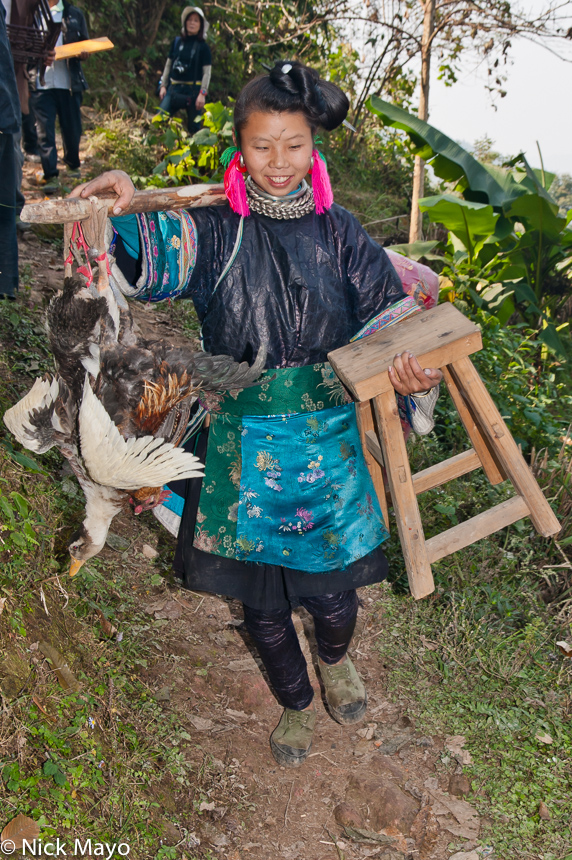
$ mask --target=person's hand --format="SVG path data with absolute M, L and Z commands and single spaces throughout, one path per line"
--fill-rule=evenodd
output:
M 402 395 L 416 394 L 426 392 L 440 383 L 443 377 L 442 373 L 439 369 L 431 368 L 422 369 L 416 357 L 410 351 L 395 355 L 393 366 L 388 367 L 390 380 L 395 390 Z
M 202 110 L 204 107 L 206 101 L 206 97 L 203 93 L 199 93 L 199 94 L 196 99 L 195 105 L 197 110 Z
M 159 97 L 161 101 L 165 98 L 167 92 L 167 88 L 165 86 L 161 86 L 159 92 Z
M 55 49 L 51 49 L 53 50 L 48 51 L 45 56 L 45 63 L 46 67 L 52 66 L 54 63 L 56 58 L 56 54 Z
M 112 191 L 116 193 L 118 198 L 114 206 L 113 211 L 113 215 L 120 215 L 125 208 L 129 206 L 135 192 L 135 188 L 129 176 L 124 171 L 118 170 L 112 170 L 104 173 L 92 180 L 88 182 L 75 187 L 69 196 L 86 198 L 92 195 L 105 196 L 106 192 Z
M 85 51 L 84 51 L 79 54 L 78 59 L 83 62 L 87 60 L 89 56 L 89 52 Z

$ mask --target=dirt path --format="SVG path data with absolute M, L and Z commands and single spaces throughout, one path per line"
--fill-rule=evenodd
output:
M 305 765 L 295 770 L 278 766 L 271 756 L 268 739 L 282 711 L 260 670 L 255 652 L 242 626 L 240 604 L 209 595 L 194 595 L 167 583 L 150 590 L 141 586 L 135 565 L 133 579 L 140 609 L 152 620 L 166 620 L 156 658 L 139 674 L 166 714 L 173 715 L 191 739 L 188 755 L 203 769 L 193 802 L 180 818 L 181 830 L 171 824 L 164 839 L 168 845 L 183 842 L 191 857 L 225 857 L 229 860 L 339 860 L 370 857 L 398 860 L 421 858 L 478 860 L 487 854 L 473 852 L 478 844 L 479 821 L 473 808 L 458 796 L 469 790 L 460 774 L 463 759 L 462 740 L 422 736 L 408 716 L 407 702 L 388 698 L 385 681 L 389 668 L 381 661 L 379 645 L 389 625 L 384 623 L 384 585 L 362 589 L 358 625 L 350 653 L 368 689 L 369 705 L 366 721 L 358 727 L 341 727 L 329 717 L 323 705 L 318 680 L 311 670 L 319 714 L 311 756 Z M 26 303 L 38 310 L 61 285 L 64 270 L 58 249 L 29 232 L 21 243 L 21 261 L 28 284 L 24 291 Z M 144 562 L 143 543 L 162 540 L 160 527 L 150 516 L 139 522 L 125 514 L 114 522 L 113 531 L 131 541 L 130 553 Z M 148 309 L 135 305 L 134 315 L 145 334 L 185 338 L 173 326 L 172 313 L 157 306 Z M 315 662 L 311 620 L 303 610 L 296 610 L 295 623 L 310 665 Z M 178 805 L 163 796 L 164 808 L 177 813 Z M 103 558 L 115 557 L 112 549 L 104 549 Z
M 406 703 L 388 701 L 384 688 L 385 667 L 381 662 L 376 644 L 383 628 L 383 586 L 364 589 L 356 634 L 350 652 L 368 688 L 369 705 L 367 719 L 360 727 L 341 727 L 329 717 L 322 703 L 319 684 L 311 671 L 319 715 L 311 754 L 305 766 L 294 770 L 275 765 L 267 741 L 282 712 L 258 667 L 256 654 L 242 628 L 240 606 L 209 595 L 191 600 L 178 590 L 157 596 L 145 606 L 156 618 L 177 615 L 177 637 L 170 641 L 171 651 L 185 650 L 190 660 L 174 663 L 167 652 L 146 674 L 146 680 L 169 710 L 175 711 L 186 729 L 212 757 L 212 768 L 222 776 L 219 784 L 216 778 L 198 807 L 208 813 L 194 834 L 229 858 L 328 860 L 332 858 L 446 858 L 452 854 L 446 847 L 452 841 L 475 847 L 479 821 L 469 804 L 447 793 L 449 776 L 436 774 L 436 765 L 445 747 L 441 737 L 421 737 L 408 717 Z M 302 609 L 293 614 L 303 649 L 312 665 L 315 659 L 310 619 Z M 250 802 L 257 806 L 250 815 L 247 811 Z M 195 669 L 200 660 L 208 669 Z M 243 805 L 239 815 L 232 809 Z

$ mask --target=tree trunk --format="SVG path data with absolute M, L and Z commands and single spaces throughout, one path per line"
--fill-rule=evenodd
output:
M 420 98 L 418 114 L 419 118 L 426 121 L 428 117 L 428 111 L 430 76 L 430 66 L 432 39 L 435 21 L 435 0 L 425 0 L 424 7 L 424 18 L 421 51 L 422 60 L 421 73 Z M 413 183 L 409 243 L 422 239 L 422 214 L 419 209 L 419 199 L 423 197 L 424 189 L 425 163 L 418 155 L 415 159 Z

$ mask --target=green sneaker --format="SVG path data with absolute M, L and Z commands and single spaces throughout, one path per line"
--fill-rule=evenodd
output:
M 346 660 L 342 663 L 334 665 L 326 665 L 319 661 L 319 666 L 321 677 L 325 690 L 325 695 L 329 710 L 333 718 L 340 724 L 351 724 L 361 721 L 366 713 L 367 703 L 367 695 L 364 685 L 350 659 L 346 655 Z
M 38 182 L 42 189 L 45 194 L 53 194 L 57 193 L 60 189 L 60 181 L 58 176 L 54 176 L 42 182 Z
M 294 767 L 303 763 L 310 751 L 316 720 L 316 710 L 297 711 L 286 708 L 283 713 L 279 723 L 270 738 L 271 749 L 275 759 L 279 764 Z

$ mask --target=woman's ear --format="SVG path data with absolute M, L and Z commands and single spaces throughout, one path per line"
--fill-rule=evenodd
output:
M 233 128 L 232 134 L 233 138 L 233 142 L 236 147 L 238 147 L 237 139 L 235 129 Z

